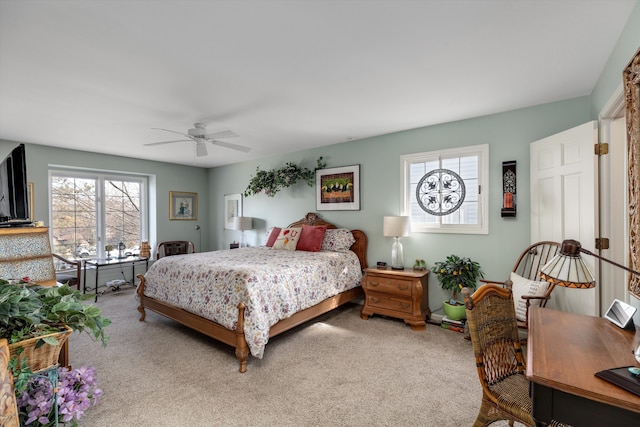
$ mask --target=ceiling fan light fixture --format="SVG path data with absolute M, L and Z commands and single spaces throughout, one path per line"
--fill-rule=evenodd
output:
M 196 155 L 199 157 L 206 156 L 208 153 L 206 145 L 207 144 L 203 141 L 196 141 Z

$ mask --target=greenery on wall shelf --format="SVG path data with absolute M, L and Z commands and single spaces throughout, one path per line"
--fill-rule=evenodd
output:
M 263 192 L 269 197 L 274 197 L 277 192 L 284 188 L 290 187 L 295 184 L 300 180 L 305 181 L 310 187 L 314 185 L 316 170 L 326 168 L 326 164 L 321 156 L 317 161 L 317 165 L 315 169 L 304 168 L 291 162 L 286 163 L 282 168 L 267 171 L 261 170 L 259 166 L 256 169 L 256 174 L 251 178 L 248 186 L 244 192 L 245 197 Z

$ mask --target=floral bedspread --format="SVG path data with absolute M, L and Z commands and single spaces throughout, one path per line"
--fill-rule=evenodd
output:
M 268 339 L 270 327 L 279 321 L 341 292 L 359 286 L 362 274 L 358 258 L 354 252 L 317 252 L 274 250 L 267 247 L 244 248 L 164 257 L 155 262 L 145 274 L 145 295 L 202 316 L 233 330 L 237 322 L 237 305 L 242 301 L 245 305 L 245 335 L 251 354 L 261 359 Z

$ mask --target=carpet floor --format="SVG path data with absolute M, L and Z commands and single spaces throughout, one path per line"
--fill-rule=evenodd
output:
M 81 427 L 128 426 L 364 426 L 429 426 L 460 427 L 473 425 L 481 401 L 481 390 L 476 371 L 471 343 L 460 334 L 429 324 L 424 332 L 411 331 L 402 321 L 376 316 L 363 320 L 359 317 L 360 304 L 348 304 L 270 340 L 263 359 L 250 357 L 246 374 L 239 373 L 233 349 L 150 311 L 145 322 L 140 322 L 134 290 L 130 288 L 100 297 L 97 304 L 113 323 L 106 329 L 110 339 L 107 347 L 103 348 L 86 334 L 73 334 L 70 339 L 70 361 L 73 367 L 92 366 L 96 368 L 99 384 L 104 393 L 99 404 L 89 409 L 80 420 Z M 495 422 L 492 427 L 507 426 L 507 422 Z

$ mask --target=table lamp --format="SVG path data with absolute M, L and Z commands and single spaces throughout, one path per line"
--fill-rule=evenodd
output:
M 234 217 L 233 220 L 232 229 L 236 230 L 240 230 L 242 232 L 241 241 L 240 247 L 244 247 L 244 231 L 252 229 L 252 217 Z
M 383 235 L 386 237 L 394 237 L 394 242 L 392 246 L 392 253 L 391 268 L 394 270 L 404 270 L 404 266 L 403 247 L 399 240 L 399 237 L 410 235 L 410 218 L 407 216 L 385 216 L 383 223 Z

